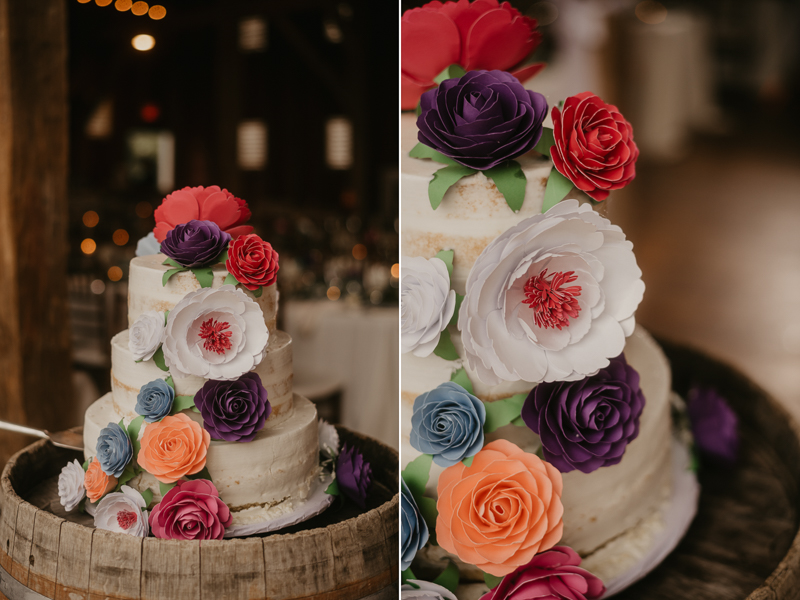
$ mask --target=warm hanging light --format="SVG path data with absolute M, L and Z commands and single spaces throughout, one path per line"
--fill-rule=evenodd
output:
M 146 34 L 139 34 L 134 37 L 131 41 L 132 46 L 137 50 L 142 52 L 151 50 L 155 45 L 155 40 L 153 36 Z

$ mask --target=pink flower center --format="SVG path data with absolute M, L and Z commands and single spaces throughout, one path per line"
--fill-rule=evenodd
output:
M 223 354 L 232 347 L 230 339 L 232 335 L 232 331 L 227 331 L 230 327 L 229 322 L 220 322 L 211 318 L 201 324 L 200 338 L 204 339 L 204 349 L 207 351 L 212 351 L 218 354 Z
M 547 268 L 537 275 L 530 278 L 524 286 L 525 298 L 522 303 L 528 304 L 534 311 L 534 319 L 537 326 L 541 328 L 556 328 L 560 330 L 564 327 L 569 326 L 569 318 L 576 318 L 581 310 L 577 300 L 581 293 L 581 286 L 564 286 L 578 279 L 574 271 L 553 273 L 547 276 Z
M 124 511 L 124 510 L 117 513 L 117 521 L 119 525 L 123 530 L 127 530 L 131 527 L 137 522 L 138 518 L 136 513 L 131 511 Z

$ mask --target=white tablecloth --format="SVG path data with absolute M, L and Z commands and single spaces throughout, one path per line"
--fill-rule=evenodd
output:
M 398 449 L 399 427 L 399 334 L 398 308 L 393 307 L 364 307 L 348 305 L 341 301 L 315 300 L 311 301 L 289 301 L 281 306 L 285 330 L 293 337 L 294 377 L 297 388 L 328 390 L 340 385 L 342 389 L 341 421 L 344 426 L 373 437 L 394 448 Z

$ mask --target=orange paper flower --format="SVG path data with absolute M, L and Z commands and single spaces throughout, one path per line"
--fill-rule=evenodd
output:
M 528 563 L 537 553 L 550 549 L 560 540 L 563 531 L 562 478 L 559 471 L 533 454 L 526 453 L 509 441 L 497 440 L 488 444 L 476 455 L 470 467 L 459 463 L 444 470 L 438 481 L 438 515 L 436 529 L 439 546 L 494 576 L 503 576 Z
M 115 488 L 119 479 L 106 475 L 102 469 L 99 461 L 95 456 L 90 463 L 84 478 L 84 484 L 87 496 L 91 502 L 96 502 L 103 496 Z
M 162 483 L 173 483 L 187 475 L 196 474 L 204 468 L 211 436 L 197 423 L 182 412 L 172 416 L 168 416 L 159 422 L 147 425 L 141 440 L 141 449 L 138 456 L 138 464 Z

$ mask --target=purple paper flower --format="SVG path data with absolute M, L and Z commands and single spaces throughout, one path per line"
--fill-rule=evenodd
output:
M 366 495 L 372 482 L 372 472 L 370 464 L 364 460 L 363 456 L 357 449 L 350 447 L 345 443 L 342 448 L 336 463 L 336 476 L 339 488 L 342 493 L 363 509 L 365 508 Z
M 731 467 L 736 462 L 739 447 L 738 418 L 726 400 L 714 388 L 701 386 L 694 386 L 687 395 L 687 409 L 696 446 L 700 453 Z
M 233 381 L 217 380 L 208 380 L 194 397 L 195 404 L 203 418 L 203 426 L 213 439 L 219 439 L 227 441 L 250 442 L 263 427 L 271 412 L 267 391 L 264 387 L 258 374 L 249 371 Z
M 421 112 L 417 120 L 419 141 L 463 165 L 478 170 L 487 170 L 533 149 L 541 138 L 543 121 L 547 113 L 547 103 L 543 95 L 525 89 L 513 75 L 500 71 L 470 71 L 460 78 L 446 80 L 438 87 L 423 93 L 420 102 Z
M 228 246 L 231 236 L 220 229 L 216 223 L 209 221 L 192 220 L 178 225 L 167 233 L 165 238 L 161 245 L 161 252 L 182 266 L 190 268 L 206 266 L 216 259 Z
M 597 373 L 578 381 L 541 383 L 530 392 L 521 411 L 521 416 L 528 427 L 540 436 L 545 459 L 562 472 L 568 472 L 577 469 L 584 473 L 589 473 L 601 467 L 614 465 L 620 462 L 628 444 L 638 436 L 640 416 L 646 400 L 639 387 L 639 374 L 620 355 Z

